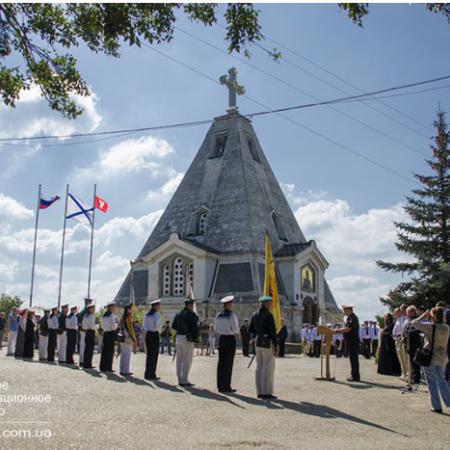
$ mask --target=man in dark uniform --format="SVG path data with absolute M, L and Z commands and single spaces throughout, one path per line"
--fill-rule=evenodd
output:
M 193 311 L 195 300 L 191 299 L 186 299 L 184 309 L 177 313 L 172 323 L 172 327 L 176 332 L 176 365 L 178 381 L 179 385 L 183 387 L 189 387 L 193 386 L 188 377 L 192 362 L 195 343 L 199 341 L 199 319 L 196 313 Z
M 236 349 L 236 336 L 239 332 L 239 322 L 236 314 L 232 311 L 234 296 L 228 296 L 220 300 L 223 305 L 223 311 L 216 315 L 214 328 L 216 333 L 219 337 L 219 357 L 217 369 L 217 386 L 220 393 L 231 393 L 236 391 L 231 386 L 232 373 L 235 353 Z
M 359 362 L 359 335 L 360 327 L 358 317 L 353 312 L 353 306 L 343 305 L 342 308 L 346 317 L 344 328 L 338 328 L 333 330 L 334 334 L 343 334 L 351 366 L 351 377 L 347 378 L 348 382 L 360 381 Z
M 249 357 L 249 346 L 250 340 L 249 323 L 247 319 L 246 319 L 240 329 L 241 342 L 242 346 L 242 353 L 244 357 Z
M 258 398 L 269 400 L 278 398 L 273 395 L 274 385 L 275 356 L 277 352 L 277 344 L 275 320 L 270 310 L 271 309 L 272 297 L 268 296 L 263 296 L 259 298 L 260 308 L 252 317 L 250 325 L 250 331 L 252 338 L 256 340 L 256 363 L 257 365 L 255 377 L 257 394 Z
M 101 325 L 103 332 L 103 342 L 100 363 L 100 372 L 114 372 L 113 367 L 114 350 L 116 337 L 117 336 L 118 320 L 117 316 L 114 314 L 116 305 L 115 302 L 111 302 L 106 305 L 106 310 L 101 319 Z
M 280 357 L 284 357 L 285 355 L 285 346 L 288 335 L 288 333 L 286 325 L 285 326 L 284 321 L 282 318 L 282 326 L 277 336 L 278 344 L 278 356 Z
M 61 312 L 58 317 L 59 325 L 57 340 L 58 363 L 62 364 L 66 364 L 67 346 L 67 339 L 66 320 L 68 313 L 70 305 L 66 304 L 61 306 Z

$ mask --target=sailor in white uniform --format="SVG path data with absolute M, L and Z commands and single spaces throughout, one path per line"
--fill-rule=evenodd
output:
M 236 391 L 231 386 L 232 373 L 236 347 L 236 335 L 240 333 L 239 322 L 237 316 L 232 310 L 234 300 L 234 296 L 228 296 L 220 300 L 223 305 L 223 311 L 216 316 L 214 328 L 216 333 L 219 337 L 219 357 L 217 369 L 217 386 L 220 393 L 231 393 Z
M 57 312 L 58 308 L 57 307 L 53 307 L 50 314 L 48 318 L 48 327 L 49 331 L 48 340 L 48 350 L 47 354 L 48 354 L 47 360 L 50 362 L 54 362 L 55 355 L 55 351 L 57 346 L 57 335 L 59 327 L 59 321 Z
M 118 325 L 118 317 L 114 314 L 116 306 L 114 302 L 111 302 L 106 305 L 107 309 L 101 319 L 101 325 L 103 332 L 103 342 L 100 363 L 100 372 L 114 372 L 113 368 L 114 349 Z
M 75 352 L 77 338 L 78 328 L 77 306 L 73 306 L 70 310 L 70 314 L 66 318 L 65 323 L 67 338 L 67 347 L 66 360 L 67 364 L 75 365 L 75 362 L 73 356 Z
M 92 364 L 92 359 L 94 351 L 95 341 L 95 332 L 96 328 L 95 315 L 95 303 L 87 304 L 87 309 L 83 315 L 82 324 L 82 330 L 84 338 L 83 351 L 83 369 L 90 369 L 94 368 Z
M 146 366 L 144 378 L 148 380 L 158 380 L 159 378 L 156 374 L 160 344 L 160 337 L 159 333 L 161 324 L 161 317 L 159 312 L 161 304 L 161 300 L 159 299 L 151 302 L 151 308 L 144 317 L 143 324 L 143 329 L 145 342 L 146 356 Z

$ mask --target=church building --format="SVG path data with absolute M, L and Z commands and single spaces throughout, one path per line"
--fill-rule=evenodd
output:
M 238 112 L 236 105 L 236 93 L 242 93 L 244 89 L 237 85 L 235 69 L 230 69 L 228 77 L 222 77 L 221 82 L 228 85 L 230 100 L 226 115 L 215 118 L 196 156 L 164 212 L 132 266 L 114 301 L 121 304 L 129 303 L 132 283 L 136 304 L 145 304 L 157 298 L 162 298 L 162 311 L 165 318 L 170 320 L 183 305 L 185 296 L 192 290 L 196 300 L 198 314 L 203 322 L 210 323 L 221 309 L 220 298 L 230 294 L 236 297 L 235 310 L 241 320 L 250 317 L 257 307 L 257 299 L 262 294 L 264 282 L 264 234 L 268 231 L 276 263 L 281 311 L 292 340 L 298 339 L 301 323 L 338 322 L 342 316 L 324 276 L 329 263 L 319 249 L 315 241 L 306 239 L 267 160 L 250 120 Z

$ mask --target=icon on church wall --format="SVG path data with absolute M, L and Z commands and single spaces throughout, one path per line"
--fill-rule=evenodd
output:
M 304 265 L 301 271 L 301 286 L 303 291 L 310 292 L 315 292 L 315 270 L 309 265 Z

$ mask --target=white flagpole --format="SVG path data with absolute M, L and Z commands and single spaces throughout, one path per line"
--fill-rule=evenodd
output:
M 41 192 L 41 184 L 39 184 L 38 191 L 38 198 L 36 211 L 35 228 L 34 237 L 33 254 L 32 261 L 31 282 L 30 291 L 29 304 L 30 309 L 32 307 L 33 293 L 34 285 L 35 265 L 36 255 L 37 237 L 39 217 L 40 206 Z
M 64 261 L 65 241 L 66 227 L 67 215 L 68 201 L 69 185 L 66 185 L 65 207 L 64 212 L 63 232 L 62 239 L 61 257 L 60 262 L 59 279 L 58 296 L 57 307 L 58 305 L 58 310 L 60 310 L 61 300 L 62 286 L 63 266 Z
M 92 261 L 93 255 L 93 241 L 94 237 L 95 215 L 95 206 L 96 190 L 97 186 L 98 185 L 94 184 L 93 199 L 92 206 L 93 204 L 92 221 L 91 231 L 90 248 L 89 268 L 88 277 L 88 285 L 87 298 L 90 298 L 91 284 Z

